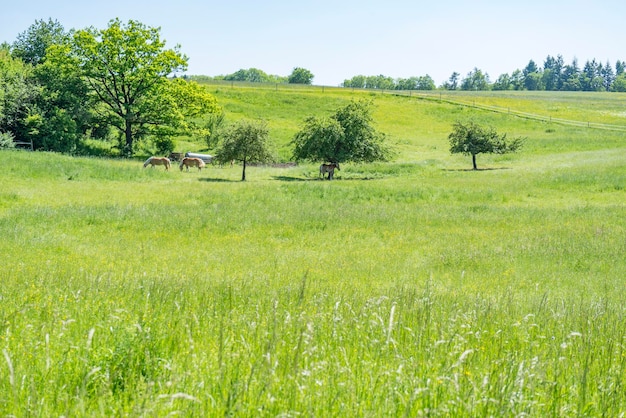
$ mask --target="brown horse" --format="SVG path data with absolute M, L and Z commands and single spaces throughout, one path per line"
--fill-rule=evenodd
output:
M 188 172 L 190 166 L 194 167 L 198 167 L 199 172 L 202 168 L 206 166 L 205 162 L 202 159 L 198 158 L 194 158 L 186 157 L 181 160 L 179 167 L 182 172 L 185 166 Z
M 171 165 L 170 159 L 169 159 L 165 157 L 155 157 L 153 156 L 149 158 L 144 162 L 143 167 L 146 168 L 149 164 L 153 167 L 159 165 L 161 165 L 165 166 L 165 170 L 168 171 Z
M 320 167 L 320 175 L 323 179 L 324 175 L 324 174 L 328 173 L 328 180 L 332 180 L 334 176 L 334 171 L 336 167 L 337 170 L 341 170 L 340 169 L 339 163 L 331 163 L 329 164 L 322 164 Z

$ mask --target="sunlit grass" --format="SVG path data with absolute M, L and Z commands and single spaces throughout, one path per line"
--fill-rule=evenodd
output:
M 596 133 L 592 139 L 583 128 L 557 128 L 551 132 L 535 122 L 475 113 L 505 132 L 528 136 L 526 148 L 519 154 L 478 157 L 483 170 L 472 171 L 466 156 L 449 156 L 445 142 L 447 122 L 468 113 L 468 109 L 446 116 L 446 106 L 386 97 L 376 101 L 376 122 L 402 149 L 397 162 L 360 165 L 344 164 L 333 182 L 319 180 L 316 164 L 305 164 L 290 168 L 250 167 L 247 182 L 240 182 L 240 167 L 185 172 L 143 168 L 140 161 L 75 158 L 43 153 L 1 151 L 0 194 L 0 411 L 3 416 L 165 416 L 169 414 L 257 416 L 620 416 L 626 412 L 624 377 L 626 370 L 626 289 L 625 149 L 617 134 Z

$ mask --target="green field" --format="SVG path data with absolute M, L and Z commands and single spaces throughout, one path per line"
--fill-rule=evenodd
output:
M 319 180 L 315 165 L 247 168 L 247 182 L 240 182 L 240 167 L 185 172 L 143 168 L 139 161 L 68 157 L 56 154 L 0 150 L 0 257 L 0 415 L 5 416 L 382 416 L 625 416 L 626 400 L 626 132 L 550 123 L 470 107 L 481 104 L 547 116 L 558 109 L 559 119 L 626 126 L 623 94 L 475 93 L 448 98 L 403 96 L 338 89 L 262 89 L 209 85 L 231 122 L 241 117 L 266 119 L 282 161 L 290 159 L 289 142 L 307 115 L 327 115 L 351 99 L 373 99 L 375 127 L 386 134 L 398 153 L 394 162 L 362 165 L 343 164 L 334 182 Z M 524 149 L 516 154 L 478 157 L 479 171 L 472 171 L 469 157 L 448 154 L 447 136 L 456 120 L 486 123 L 509 135 L 527 137 Z M 202 144 L 179 141 L 179 151 L 202 149 Z

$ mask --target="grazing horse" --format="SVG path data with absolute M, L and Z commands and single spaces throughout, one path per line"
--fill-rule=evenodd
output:
M 161 165 L 165 166 L 165 170 L 168 171 L 171 165 L 170 159 L 169 159 L 165 157 L 155 157 L 153 156 L 149 158 L 144 162 L 143 167 L 146 168 L 150 164 L 153 168 L 157 165 Z
M 334 171 L 336 167 L 337 170 L 341 170 L 340 169 L 339 163 L 332 163 L 328 164 L 324 164 L 320 165 L 320 176 L 323 178 L 326 173 L 328 173 L 328 180 L 332 180 L 334 176 Z
M 202 159 L 198 158 L 194 158 L 186 157 L 181 160 L 179 167 L 182 172 L 185 166 L 188 172 L 190 166 L 194 167 L 198 167 L 199 172 L 202 168 L 206 166 L 205 162 Z

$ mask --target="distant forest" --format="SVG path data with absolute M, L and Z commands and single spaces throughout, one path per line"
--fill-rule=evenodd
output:
M 563 57 L 559 54 L 557 57 L 547 56 L 542 67 L 532 60 L 522 69 L 517 69 L 511 73 L 502 74 L 493 82 L 487 73 L 475 68 L 463 77 L 457 72 L 453 72 L 449 79 L 438 87 L 430 75 L 406 78 L 395 78 L 383 75 L 370 76 L 358 75 L 344 81 L 340 87 L 393 90 L 434 90 L 438 88 L 446 90 L 535 90 L 558 91 L 605 91 L 626 92 L 626 62 L 618 60 L 613 67 L 609 62 L 603 64 L 595 60 L 587 60 L 581 68 L 576 58 L 569 64 L 565 64 Z M 290 77 L 269 75 L 259 69 L 251 68 L 246 70 L 242 69 L 232 74 L 214 77 L 204 76 L 189 76 L 197 81 L 212 80 L 276 83 L 288 83 Z M 310 76 L 305 84 L 311 84 L 314 77 Z

